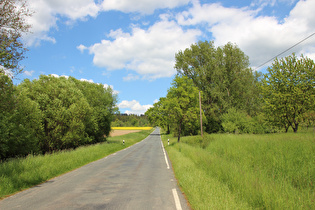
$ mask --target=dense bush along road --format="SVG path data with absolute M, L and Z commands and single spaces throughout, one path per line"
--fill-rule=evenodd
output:
M 106 209 L 189 209 L 186 201 L 178 187 L 171 168 L 170 163 L 165 155 L 164 148 L 162 147 L 159 128 L 142 141 L 128 148 L 107 157 L 84 166 L 71 172 L 53 179 L 45 183 L 19 193 L 0 201 L 0 209 Z

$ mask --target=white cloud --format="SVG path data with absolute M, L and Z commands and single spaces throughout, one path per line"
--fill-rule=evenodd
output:
M 81 77 L 80 81 L 92 83 L 93 83 L 95 82 L 91 79 L 89 80 L 82 78 Z
M 143 14 L 152 14 L 156 9 L 173 8 L 184 5 L 188 4 L 191 0 L 104 0 L 102 4 L 103 10 L 105 11 L 114 10 L 118 10 L 124 12 L 137 12 Z
M 39 45 L 41 41 L 49 41 L 55 43 L 56 41 L 54 37 L 49 36 L 49 31 L 53 28 L 57 28 L 58 16 L 65 17 L 68 19 L 68 24 L 77 20 L 85 20 L 89 16 L 96 17 L 100 9 L 100 5 L 98 5 L 92 0 L 35 0 L 29 0 L 28 2 L 30 10 L 34 12 L 34 14 L 26 19 L 28 23 L 32 26 L 31 31 L 32 33 L 27 34 L 22 37 L 27 46 L 35 45 Z
M 55 74 L 51 74 L 48 76 L 56 77 L 54 78 L 59 78 L 59 75 Z
M 174 21 L 170 21 L 161 15 L 161 20 L 150 27 L 146 30 L 136 27 L 133 28 L 131 33 L 123 33 L 121 29 L 110 32 L 109 36 L 115 40 L 112 41 L 108 40 L 104 40 L 89 47 L 90 53 L 95 55 L 93 61 L 96 66 L 107 68 L 109 70 L 113 70 L 126 69 L 133 70 L 142 76 L 143 79 L 153 80 L 153 79 L 172 76 L 175 72 L 174 68 L 174 61 L 175 53 L 188 47 L 197 40 L 197 36 L 202 33 L 198 30 L 192 29 L 184 30 Z
M 81 44 L 78 46 L 77 45 L 77 49 L 82 53 L 85 51 L 83 50 L 89 49 L 87 47 Z
M 139 75 L 129 74 L 125 77 L 123 77 L 123 80 L 126 81 L 130 81 L 139 80 L 140 79 Z
M 315 14 L 312 9 L 315 8 L 315 1 L 311 0 L 298 2 L 287 18 L 279 22 L 276 17 L 264 16 L 258 16 L 257 12 L 248 8 L 226 8 L 219 4 L 206 4 L 202 5 L 195 3 L 193 7 L 187 11 L 180 13 L 177 17 L 178 22 L 184 26 L 206 25 L 207 30 L 212 33 L 216 46 L 224 45 L 228 42 L 236 43 L 250 58 L 251 66 L 255 67 L 263 63 L 283 51 L 287 49 L 315 31 L 315 22 L 314 24 Z M 315 39 L 311 39 L 314 41 L 303 43 L 284 55 L 288 55 L 294 51 L 298 53 L 304 50 L 308 51 L 309 48 L 315 44 Z
M 32 76 L 35 71 L 33 70 L 29 71 L 24 71 L 24 74 L 28 76 Z
M 52 28 L 58 29 L 57 22 L 60 21 L 60 17 L 64 17 L 67 19 L 65 23 L 70 24 L 78 20 L 85 20 L 89 17 L 96 17 L 101 11 L 118 10 L 124 12 L 137 12 L 141 14 L 151 14 L 154 10 L 164 8 L 174 8 L 189 3 L 191 0 L 103 0 L 96 1 L 92 0 L 28 0 L 29 7 L 34 13 L 32 16 L 27 18 L 27 22 L 32 26 L 31 31 L 33 33 L 24 34 L 23 39 L 27 46 L 40 45 L 41 41 L 47 41 L 55 43 L 56 39 L 48 34 Z
M 118 104 L 118 107 L 121 109 L 129 109 L 124 113 L 131 114 L 136 114 L 138 115 L 143 114 L 150 108 L 154 106 L 150 105 L 141 105 L 138 101 L 134 100 L 130 101 L 124 100 L 122 102 Z

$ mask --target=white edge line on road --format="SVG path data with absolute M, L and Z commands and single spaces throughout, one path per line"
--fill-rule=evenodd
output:
M 161 143 L 164 155 L 166 164 L 167 165 L 167 169 L 171 169 L 170 168 L 167 158 L 164 147 L 162 141 L 161 142 Z
M 173 190 L 172 188 L 173 196 L 175 201 L 176 209 L 178 210 L 182 210 L 182 209 L 179 198 L 177 192 L 178 191 L 174 188 Z

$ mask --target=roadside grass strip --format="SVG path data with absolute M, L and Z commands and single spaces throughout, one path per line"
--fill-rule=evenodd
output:
M 93 145 L 79 147 L 73 150 L 61 151 L 43 155 L 29 155 L 25 158 L 21 158 L 13 159 L 8 161 L 0 162 L 0 199 L 17 192 L 42 183 L 55 177 L 73 170 L 89 163 L 105 157 L 116 152 L 132 145 L 146 138 L 153 130 L 144 130 L 136 133 L 132 133 L 121 136 L 109 137 L 106 142 Z M 125 139 L 125 145 L 121 142 Z
M 314 134 L 310 133 L 302 133 L 294 134 L 245 135 L 238 135 L 218 134 L 208 135 L 202 140 L 201 136 L 191 137 L 185 137 L 181 139 L 181 144 L 176 142 L 177 139 L 170 136 L 162 135 L 163 142 L 170 159 L 180 186 L 187 197 L 190 204 L 193 209 L 315 209 L 314 198 L 315 200 L 314 184 L 315 176 L 315 141 Z M 170 145 L 167 147 L 167 139 L 170 139 Z
M 111 127 L 112 130 L 150 130 L 154 127 Z

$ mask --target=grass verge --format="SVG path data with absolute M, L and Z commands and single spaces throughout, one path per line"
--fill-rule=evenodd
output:
M 0 162 L 0 199 L 17 192 L 31 187 L 44 182 L 52 178 L 73 170 L 91 162 L 95 161 L 134 144 L 146 138 L 153 130 L 144 130 L 136 133 L 132 133 L 121 136 L 111 137 L 108 138 L 107 142 L 94 145 L 80 147 L 74 150 L 56 152 L 52 154 L 40 155 L 36 156 L 30 155 L 25 158 L 14 159 L 6 162 Z M 122 139 L 125 139 L 125 145 L 122 144 Z
M 177 139 L 166 135 L 162 135 L 162 139 L 171 161 L 180 186 L 187 197 L 193 209 L 315 209 L 314 199 L 315 200 L 314 184 L 315 176 L 315 139 L 313 133 L 286 133 L 281 134 L 255 135 L 236 135 L 220 134 L 206 135 L 203 140 L 200 136 L 190 137 L 183 137 L 181 143 L 176 142 Z M 170 139 L 170 145 L 167 147 L 167 139 Z

